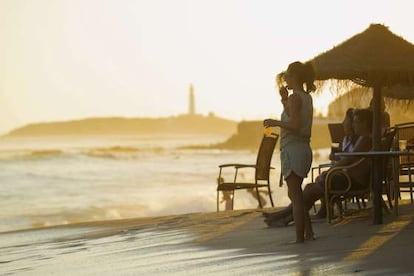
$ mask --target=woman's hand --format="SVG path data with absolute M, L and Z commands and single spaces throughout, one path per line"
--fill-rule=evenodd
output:
M 264 127 L 272 127 L 279 126 L 279 121 L 271 119 L 265 119 L 263 122 Z
M 283 87 L 280 87 L 279 91 L 280 97 L 281 95 L 282 100 L 284 100 L 288 98 L 288 91 L 286 87 L 285 86 L 281 86 Z

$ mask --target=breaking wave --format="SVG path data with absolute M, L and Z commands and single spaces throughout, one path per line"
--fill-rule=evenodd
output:
M 65 150 L 61 149 L 51 149 L 29 150 L 7 151 L 0 151 L 0 161 L 11 161 L 38 160 L 56 158 L 74 158 L 84 156 L 94 158 L 117 159 L 131 159 L 138 158 L 142 156 L 146 156 L 149 154 L 161 154 L 165 152 L 165 149 L 160 147 L 150 148 L 144 148 L 144 149 L 136 147 L 120 146 L 111 146 L 109 147 L 74 149 Z

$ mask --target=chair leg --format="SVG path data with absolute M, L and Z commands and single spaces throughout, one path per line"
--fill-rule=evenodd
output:
M 232 193 L 232 210 L 234 210 L 234 206 L 235 196 L 235 190 L 233 190 Z
M 217 212 L 219 212 L 219 192 L 217 189 Z
M 397 185 L 393 184 L 395 185 L 394 190 L 394 211 L 395 215 L 399 216 L 398 215 L 399 199 L 399 189 L 398 182 L 396 182 Z
M 391 197 L 389 193 L 387 193 L 387 199 L 389 206 L 390 209 L 393 209 L 393 205 Z
M 361 206 L 359 198 L 355 197 L 356 203 L 357 201 L 358 210 L 361 210 Z
M 261 201 L 258 187 L 256 187 L 257 201 L 258 199 L 259 206 L 262 210 L 263 206 Z
M 388 204 L 391 210 L 393 208 L 392 201 L 390 193 L 390 182 L 387 180 L 385 183 L 386 193 Z
M 389 208 L 388 207 L 386 203 L 383 199 L 382 197 L 381 200 L 381 205 L 384 211 L 389 214 L 390 213 L 391 213 Z
M 270 187 L 270 183 L 268 181 L 268 188 L 269 196 L 272 208 L 273 206 L 274 208 L 274 204 L 272 196 Z
M 367 207 L 365 200 L 365 198 L 363 197 L 361 197 L 361 200 L 363 208 L 366 209 Z
M 329 205 L 327 207 L 327 217 L 328 223 L 331 223 L 333 219 L 334 213 L 334 211 L 333 200 L 329 200 Z
M 342 221 L 344 214 L 344 209 L 342 208 L 342 204 L 341 199 L 338 198 L 338 201 L 336 203 L 338 207 L 339 217 Z M 335 202 L 333 205 L 334 207 Z
M 328 195 L 325 191 L 325 196 L 326 212 L 326 217 L 328 225 L 330 222 L 331 224 L 332 208 L 331 210 L 330 198 L 329 193 Z

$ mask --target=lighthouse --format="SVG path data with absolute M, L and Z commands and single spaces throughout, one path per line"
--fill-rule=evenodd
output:
M 189 89 L 189 102 L 188 111 L 188 115 L 195 115 L 195 102 L 194 93 L 194 89 L 192 84 L 190 84 Z

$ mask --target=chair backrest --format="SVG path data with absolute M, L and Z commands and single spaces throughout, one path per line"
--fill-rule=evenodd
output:
M 394 128 L 388 128 L 382 136 L 381 141 L 381 150 L 386 151 L 391 151 L 393 146 L 395 135 L 396 137 L 397 129 L 393 127 Z
M 381 150 L 384 151 L 392 151 L 395 145 L 395 138 L 397 134 L 397 129 L 394 127 L 390 128 L 388 128 L 382 136 L 381 139 Z M 390 168 L 391 164 L 391 157 L 384 157 L 382 160 L 382 170 L 385 175 L 386 176 L 388 172 L 388 168 Z
M 396 143 L 398 146 L 398 141 L 401 140 L 407 140 L 407 146 L 414 146 L 414 122 L 407 122 L 409 123 L 396 124 L 395 127 L 397 131 L 396 139 Z
M 341 144 L 345 135 L 343 125 L 342 123 L 331 123 L 329 125 L 328 123 L 328 128 L 330 135 L 332 144 L 333 143 L 337 143 Z
M 256 161 L 256 169 L 255 176 L 256 180 L 269 180 L 270 168 L 272 158 L 275 147 L 279 137 L 279 135 L 275 133 L 270 134 L 272 135 L 264 135 L 261 141 Z

